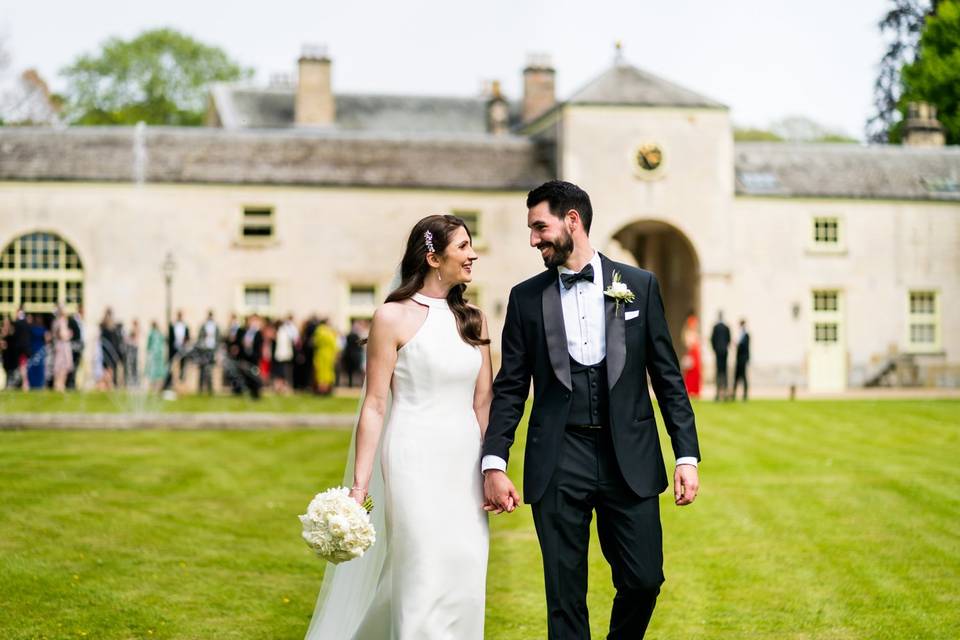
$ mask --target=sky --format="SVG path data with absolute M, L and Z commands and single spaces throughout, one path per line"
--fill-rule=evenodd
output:
M 557 94 L 562 100 L 613 64 L 615 43 L 620 41 L 627 62 L 728 105 L 735 125 L 763 127 L 783 117 L 801 115 L 862 140 L 865 119 L 872 113 L 872 86 L 885 44 L 876 25 L 891 0 L 592 0 L 525 0 L 472 2 L 411 0 L 366 2 L 210 0 L 155 0 L 149 3 L 126 0 L 0 0 L 0 32 L 12 57 L 11 70 L 36 68 L 55 91 L 65 89 L 59 71 L 81 53 L 94 53 L 109 36 L 128 38 L 153 27 L 170 26 L 226 50 L 233 58 L 257 71 L 255 81 L 265 85 L 271 73 L 294 73 L 302 45 L 325 44 L 333 63 L 334 91 L 445 95 L 477 95 L 486 80 L 499 80 L 509 98 L 520 97 L 522 68 L 531 53 L 548 53 L 557 71 Z

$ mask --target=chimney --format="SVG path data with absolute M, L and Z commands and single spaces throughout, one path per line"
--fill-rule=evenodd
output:
M 524 84 L 522 111 L 522 121 L 526 123 L 531 121 L 553 107 L 556 101 L 555 94 L 555 72 L 548 54 L 534 54 L 528 57 L 528 62 L 523 72 L 523 86 Z
M 937 111 L 935 106 L 926 102 L 909 102 L 908 107 L 908 115 L 904 125 L 902 140 L 904 145 L 922 147 L 942 147 L 945 143 L 944 126 L 937 120 Z
M 303 47 L 302 53 L 298 61 L 298 80 L 295 98 L 294 121 L 297 126 L 332 126 L 335 121 L 335 103 L 331 83 L 331 61 L 327 54 L 326 48 L 322 46 L 308 45 Z
M 502 94 L 501 86 L 499 80 L 493 80 L 490 85 L 487 91 L 488 98 L 486 106 L 487 124 L 488 132 L 497 135 L 501 135 L 509 132 L 509 106 L 506 100 Z

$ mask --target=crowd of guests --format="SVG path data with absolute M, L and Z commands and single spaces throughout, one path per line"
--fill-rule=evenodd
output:
M 156 321 L 151 322 L 144 343 L 137 318 L 125 326 L 116 320 L 108 307 L 92 340 L 92 378 L 95 389 L 107 390 L 119 387 L 146 388 L 156 391 L 184 388 L 190 368 L 197 369 L 197 393 L 214 394 L 214 378 L 219 374 L 222 388 L 259 398 L 264 386 L 282 395 L 296 391 L 330 394 L 336 386 L 360 386 L 363 381 L 365 351 L 364 346 L 370 321 L 355 320 L 346 335 L 338 333 L 324 317 L 313 315 L 296 324 L 292 315 L 274 320 L 252 313 L 242 321 L 233 313 L 222 327 L 211 310 L 194 334 L 180 311 L 164 333 Z M 88 341 L 82 308 L 68 315 L 59 306 L 51 316 L 18 310 L 14 317 L 5 317 L 0 332 L 0 348 L 7 389 L 75 389 L 82 356 Z M 746 322 L 741 318 L 735 342 L 720 313 L 709 338 L 716 360 L 716 401 L 733 400 L 742 384 L 744 401 L 747 397 L 747 365 L 751 354 Z M 695 398 L 700 397 L 702 374 L 700 331 L 697 316 L 691 311 L 683 326 L 681 368 L 688 393 Z M 735 353 L 734 380 L 731 390 L 728 375 L 728 353 L 732 347 Z
M 11 317 L 4 317 L 0 329 L 0 347 L 6 387 L 28 389 L 54 388 L 61 391 L 76 386 L 76 375 L 83 347 L 82 314 L 66 315 L 59 306 L 48 323 L 44 315 L 27 313 L 21 308 Z
M 272 320 L 253 313 L 242 320 L 234 313 L 222 327 L 211 310 L 193 333 L 180 310 L 165 331 L 153 320 L 144 338 L 137 318 L 126 325 L 116 319 L 108 307 L 96 331 L 90 332 L 85 325 L 82 308 L 68 315 L 59 306 L 52 315 L 30 314 L 21 309 L 12 317 L 3 318 L 0 342 L 7 389 L 75 389 L 85 347 L 92 348 L 90 376 L 96 389 L 145 388 L 156 391 L 183 390 L 191 368 L 197 371 L 197 393 L 214 394 L 215 380 L 231 392 L 259 397 L 264 387 L 285 395 L 297 391 L 330 394 L 337 385 L 356 386 L 362 385 L 368 320 L 355 320 L 345 335 L 338 333 L 326 318 L 314 314 L 297 324 L 292 315 Z

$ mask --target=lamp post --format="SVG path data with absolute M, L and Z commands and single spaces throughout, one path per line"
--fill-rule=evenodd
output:
M 173 275 L 176 269 L 176 265 L 172 253 L 168 251 L 161 266 L 164 275 L 165 287 L 165 313 L 167 329 L 170 325 L 172 320 L 172 287 Z

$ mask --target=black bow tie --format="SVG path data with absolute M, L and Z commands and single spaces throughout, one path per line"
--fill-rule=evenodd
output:
M 594 270 L 592 264 L 587 264 L 579 273 L 561 273 L 560 275 L 561 281 L 565 289 L 570 289 L 579 280 L 590 282 L 594 282 Z

